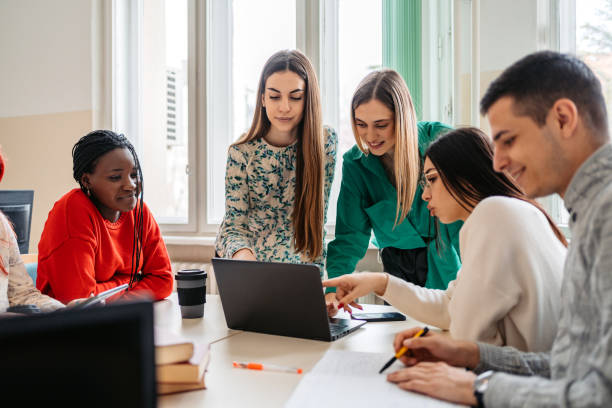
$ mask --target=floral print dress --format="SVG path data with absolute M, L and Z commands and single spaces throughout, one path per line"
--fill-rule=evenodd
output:
M 296 253 L 292 245 L 294 233 L 291 217 L 294 205 L 295 189 L 297 142 L 285 147 L 271 146 L 263 137 L 229 148 L 226 172 L 226 206 L 225 215 L 216 239 L 216 251 L 222 257 L 231 258 L 236 251 L 245 248 L 251 248 L 259 261 L 266 261 L 297 263 L 308 262 L 300 253 Z M 326 218 L 329 196 L 334 175 L 337 147 L 337 135 L 333 129 L 324 127 L 324 142 L 324 213 Z M 323 272 L 326 249 L 324 244 L 323 254 L 315 260 Z M 321 232 L 325 238 L 324 228 Z

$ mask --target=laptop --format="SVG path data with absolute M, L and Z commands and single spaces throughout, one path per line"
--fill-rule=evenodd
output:
M 213 257 L 212 262 L 227 325 L 231 329 L 294 337 L 327 341 L 333 341 L 354 331 L 366 322 L 347 319 L 328 318 L 318 265 L 232 260 Z
M 151 302 L 135 302 L 72 310 L 67 309 L 45 314 L 0 318 L 0 347 L 2 351 L 0 380 L 3 402 L 10 401 L 6 406 L 114 407 L 118 406 L 141 407 L 155 407 L 157 402 L 153 332 L 153 307 Z

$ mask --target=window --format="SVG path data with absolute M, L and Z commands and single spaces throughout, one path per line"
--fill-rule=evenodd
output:
M 187 0 L 160 1 L 156 0 L 144 0 L 142 6 L 141 70 L 143 85 L 141 89 L 142 95 L 142 128 L 140 150 L 145 186 L 145 200 L 160 223 L 184 224 L 188 222 L 189 185 L 188 178 L 188 152 L 189 148 L 188 131 L 188 4 Z
M 225 211 L 225 171 L 228 147 L 251 125 L 259 77 L 265 61 L 277 50 L 291 48 L 301 49 L 312 60 L 321 85 L 324 123 L 333 127 L 339 135 L 338 161 L 327 216 L 328 232 L 333 233 L 341 174 L 342 156 L 354 143 L 350 120 L 350 99 L 360 80 L 369 72 L 383 66 L 384 6 L 393 3 L 386 0 L 328 0 L 324 1 L 290 0 L 135 0 L 128 2 L 109 2 L 106 7 L 112 26 L 112 48 L 105 56 L 112 62 L 112 127 L 125 133 L 133 141 L 141 159 L 145 181 L 145 198 L 165 233 L 215 234 Z M 423 112 L 427 119 L 450 120 L 451 116 L 452 74 L 450 0 L 433 0 L 423 5 L 423 15 L 430 20 L 439 15 L 447 16 L 446 26 L 439 28 L 431 20 L 423 37 L 424 44 L 435 44 L 437 51 L 423 57 Z M 444 111 L 435 112 L 436 100 L 443 100 Z M 435 92 L 438 99 L 427 98 Z
M 186 0 L 165 1 L 161 0 L 141 0 L 128 2 L 113 2 L 112 13 L 115 29 L 113 33 L 112 128 L 125 133 L 137 149 L 143 171 L 145 200 L 160 224 L 173 224 L 185 228 L 189 221 L 189 207 L 193 201 L 190 192 L 189 158 L 190 154 L 189 116 L 191 107 L 189 101 L 189 72 L 188 37 L 189 27 L 188 10 L 190 2 Z
M 328 26 L 324 32 L 323 44 L 326 52 L 335 51 L 335 66 L 331 65 L 324 66 L 324 70 L 330 71 L 323 74 L 323 78 L 330 78 L 326 83 L 321 83 L 328 88 L 335 84 L 333 97 L 323 98 L 323 103 L 331 106 L 323 106 L 325 123 L 331 126 L 336 130 L 338 137 L 338 145 L 336 170 L 328 207 L 327 218 L 328 232 L 333 234 L 336 216 L 336 207 L 342 174 L 342 155 L 355 144 L 351 123 L 350 105 L 353 94 L 359 83 L 369 72 L 382 67 L 382 0 L 338 0 L 333 15 L 337 16 Z M 330 88 L 321 91 L 330 95 Z M 369 24 L 363 24 L 365 15 Z M 327 14 L 332 14 L 328 7 Z
M 252 120 L 259 77 L 266 61 L 276 51 L 284 49 L 292 49 L 296 47 L 296 2 L 284 0 L 232 0 L 211 0 L 210 4 L 208 50 L 207 74 L 210 90 L 207 96 L 208 117 L 207 138 L 207 193 L 206 197 L 207 217 L 206 223 L 213 226 L 221 223 L 225 209 L 225 171 L 228 147 L 249 129 Z
M 580 1 L 572 0 L 500 2 L 472 2 L 468 0 L 457 0 L 455 4 L 455 63 L 455 99 L 454 108 L 455 124 L 467 124 L 478 125 L 478 97 L 503 70 L 519 59 L 535 51 L 548 49 L 562 52 L 575 53 L 589 65 L 601 79 L 607 101 L 611 100 L 611 88 L 612 44 L 605 44 L 604 38 L 612 32 L 609 28 L 612 21 L 612 0 L 594 0 Z M 539 200 L 564 233 L 570 238 L 568 224 L 569 216 L 560 197 L 555 194 Z M 484 119 L 479 125 L 488 132 L 488 122 Z
M 254 2 L 246 0 L 220 1 L 211 0 L 212 6 L 208 72 L 209 82 L 213 88 L 208 95 L 208 115 L 209 119 L 207 137 L 207 224 L 214 230 L 224 216 L 224 179 L 227 149 L 251 124 L 259 76 L 266 60 L 277 50 L 298 47 L 309 56 L 319 75 L 323 103 L 324 123 L 333 127 L 339 135 L 338 162 L 327 215 L 328 232 L 333 233 L 341 173 L 341 157 L 354 143 L 350 121 L 350 99 L 360 80 L 370 71 L 382 67 L 381 14 L 382 0 L 333 0 L 322 2 L 321 8 L 308 1 L 269 0 Z M 230 102 L 224 95 L 234 95 Z M 362 24 L 364 17 L 368 23 Z
M 385 0 L 325 0 L 322 52 L 323 57 L 321 76 L 325 123 L 334 127 L 338 134 L 339 142 L 335 177 L 331 193 L 327 215 L 327 228 L 331 238 L 335 228 L 336 208 L 342 174 L 342 155 L 355 144 L 350 119 L 350 105 L 353 94 L 359 83 L 369 72 L 387 66 L 399 65 L 398 70 L 402 75 L 416 74 L 417 80 L 416 89 L 410 89 L 415 103 L 420 99 L 422 114 L 418 116 L 418 120 L 434 120 L 452 123 L 452 51 L 451 0 L 434 0 L 423 2 L 422 7 L 400 2 Z M 412 55 L 405 54 L 410 47 L 398 46 L 395 41 L 413 41 L 421 42 L 421 54 L 415 64 Z M 405 14 L 415 13 L 410 16 L 428 22 L 422 24 L 420 29 L 406 29 L 403 18 L 397 16 L 397 12 Z M 417 72 L 409 72 L 410 68 Z
M 369 72 L 382 67 L 382 0 L 340 0 L 338 16 L 338 70 L 341 74 L 339 84 L 339 96 L 337 100 L 339 119 L 336 130 L 339 136 L 339 143 L 338 156 L 340 157 L 354 145 L 355 141 L 351 125 L 350 105 L 353 94 L 359 83 Z M 368 16 L 368 24 L 363 24 L 364 16 Z
M 559 18 L 560 42 L 558 49 L 562 52 L 574 53 L 586 63 L 594 72 L 601 82 L 604 96 L 608 110 L 608 119 L 610 124 L 612 112 L 612 0 L 581 0 L 579 5 L 575 0 L 566 0 L 560 2 Z M 560 198 L 556 197 L 550 201 L 549 211 L 554 220 L 559 223 L 565 233 L 569 236 L 569 215 Z M 570 37 L 565 39 L 561 36 L 565 33 Z
M 595 73 L 601 82 L 608 110 L 608 120 L 611 121 L 612 115 L 612 0 L 581 0 L 579 8 L 576 4 L 576 53 Z

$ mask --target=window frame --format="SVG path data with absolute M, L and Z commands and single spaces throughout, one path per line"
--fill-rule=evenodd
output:
M 210 135 L 213 118 L 209 117 L 208 107 L 211 103 L 212 88 L 216 84 L 211 79 L 213 70 L 231 65 L 231 47 L 227 46 L 231 40 L 231 3 L 226 0 L 188 0 L 188 190 L 188 222 L 183 225 L 158 221 L 164 236 L 214 237 L 220 224 L 208 223 L 208 202 L 214 198 L 208 193 L 212 181 L 208 163 L 211 154 L 221 155 L 211 144 Z M 144 0 L 127 2 L 112 0 L 111 4 L 102 5 L 105 22 L 101 37 L 102 59 L 106 61 L 105 71 L 101 76 L 100 83 L 111 82 L 111 101 L 100 96 L 101 112 L 98 123 L 114 129 L 123 129 L 139 151 L 145 141 L 142 134 L 140 89 L 143 85 L 140 78 L 142 37 L 141 32 Z M 296 0 L 296 47 L 304 52 L 311 60 L 319 78 L 322 94 L 324 123 L 339 129 L 339 79 L 338 42 L 339 0 Z M 422 72 L 428 75 L 424 79 L 423 100 L 429 100 L 430 93 L 435 93 L 437 98 L 448 102 L 434 109 L 432 103 L 423 105 L 423 117 L 452 123 L 454 94 L 453 41 L 453 9 L 445 6 L 454 0 L 436 0 L 435 5 L 425 1 L 422 8 L 422 19 L 431 23 L 422 25 L 423 51 L 433 44 L 442 49 L 442 58 L 423 52 L 421 64 Z M 337 164 L 333 190 L 338 190 L 341 176 L 341 156 Z M 218 29 L 219 15 L 224 16 L 225 35 L 213 36 L 214 30 Z M 327 218 L 328 239 L 333 239 L 335 220 Z M 431 22 L 444 15 L 446 23 L 434 27 Z M 231 117 L 231 105 L 227 100 L 220 103 L 229 107 L 224 116 Z M 225 48 L 218 42 L 212 44 L 212 38 L 225 40 Z M 231 91 L 231 77 L 222 85 Z M 123 54 L 127 64 L 117 64 L 117 60 Z M 449 80 L 439 87 L 439 79 L 446 76 Z M 235 138 L 232 132 L 226 132 L 232 142 Z M 226 49 L 225 55 L 218 49 Z M 213 59 L 216 66 L 210 67 Z M 330 206 L 337 204 L 330 201 Z
M 546 0 L 538 2 L 538 25 L 545 28 L 542 32 L 542 37 L 538 38 L 538 45 L 540 50 L 550 49 L 559 52 L 576 54 L 576 18 L 575 14 L 576 4 L 576 0 Z M 571 238 L 571 231 L 567 222 L 562 222 L 562 215 L 565 210 L 565 206 L 562 198 L 557 193 L 540 199 L 545 208 L 564 235 L 569 239 Z
M 339 110 L 337 101 L 339 97 L 338 74 L 338 18 L 338 0 L 317 1 L 305 0 L 295 0 L 296 8 L 296 47 L 309 57 L 319 79 L 322 96 L 322 100 L 333 101 L 323 105 L 323 113 L 324 123 L 336 128 L 339 121 Z M 209 26 L 206 38 L 207 47 L 212 48 L 212 55 L 211 60 L 215 60 L 216 69 L 231 73 L 231 52 L 217 55 L 215 49 L 231 50 L 231 16 L 232 12 L 230 3 L 225 0 L 206 0 L 209 13 L 209 17 L 206 21 Z M 204 177 L 204 183 L 199 183 L 201 192 L 204 196 L 199 207 L 200 218 L 199 229 L 202 234 L 209 235 L 216 234 L 220 224 L 208 223 L 208 207 L 213 199 L 209 193 L 209 187 L 213 182 L 210 174 Z M 216 38 L 222 38 L 225 44 L 221 47 L 219 42 L 212 44 L 214 26 L 219 21 L 224 21 L 227 32 L 221 37 L 218 33 Z M 218 101 L 214 104 L 227 107 L 217 111 L 229 121 L 231 117 L 231 104 L 227 101 Z M 205 65 L 207 82 L 211 83 L 212 74 L 210 65 Z M 332 234 L 336 224 L 327 219 L 326 229 Z M 210 140 L 204 132 L 200 140 L 210 149 Z M 235 141 L 234 131 L 225 132 L 229 138 L 225 143 Z M 231 77 L 225 83 L 228 87 L 225 93 L 231 96 Z M 207 96 L 200 96 L 210 104 L 213 92 L 209 92 Z M 212 7 L 220 6 L 218 3 L 223 3 L 225 6 L 213 11 Z M 215 154 L 220 153 L 217 148 Z M 209 133 L 212 127 L 208 126 Z M 222 62 L 221 68 L 218 61 Z
M 123 1 L 113 0 L 101 5 L 94 13 L 100 17 L 101 24 L 94 36 L 97 52 L 93 57 L 102 62 L 103 67 L 97 77 L 94 103 L 98 108 L 94 115 L 94 123 L 96 127 L 110 128 L 123 133 L 131 141 L 142 160 L 142 149 L 145 139 L 142 133 L 142 92 L 143 82 L 140 74 L 142 66 L 142 25 L 144 0 Z M 199 122 L 206 119 L 198 110 L 198 91 L 201 87 L 197 71 L 197 60 L 200 54 L 196 40 L 201 12 L 200 2 L 193 0 L 186 0 L 188 9 L 188 61 L 187 65 L 188 87 L 188 119 L 187 132 L 188 154 L 188 210 L 186 223 L 167 223 L 168 218 L 157 218 L 162 232 L 198 233 L 198 217 L 197 210 L 200 200 L 196 186 L 200 179 L 197 150 L 198 146 Z
M 538 36 L 536 40 L 536 50 L 552 50 L 575 54 L 576 48 L 576 38 L 575 0 L 537 0 L 536 22 L 538 29 Z M 471 42 L 471 47 L 469 51 L 471 82 L 470 125 L 480 127 L 479 101 L 480 97 L 472 97 L 480 94 L 480 80 L 474 82 L 474 78 L 480 78 L 480 71 L 479 67 L 480 59 L 479 29 L 480 19 L 479 0 L 454 0 L 454 19 L 455 47 L 454 58 L 456 66 L 454 70 L 454 101 L 460 100 L 460 90 L 458 86 L 460 79 L 460 70 L 459 65 L 462 58 L 467 58 L 458 47 L 458 29 L 462 26 L 470 26 Z M 537 199 L 543 206 L 566 237 L 570 238 L 571 234 L 568 224 L 562 221 L 562 214 L 564 210 L 563 200 L 555 194 Z M 458 125 L 457 109 L 456 102 L 453 103 L 454 126 Z M 468 14 L 470 21 L 466 22 Z
M 421 65 L 423 86 L 422 111 L 422 120 L 437 121 L 451 125 L 454 121 L 453 111 L 454 89 L 454 37 L 453 14 L 453 0 L 429 0 L 422 3 L 422 58 Z

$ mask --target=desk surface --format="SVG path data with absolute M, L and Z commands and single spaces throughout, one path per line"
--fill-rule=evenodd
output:
M 421 324 L 409 317 L 404 322 L 370 322 L 348 335 L 333 342 L 318 341 L 232 330 L 227 328 L 219 297 L 215 295 L 208 295 L 203 319 L 181 319 L 175 293 L 170 298 L 155 304 L 155 324 L 178 333 L 189 339 L 211 343 L 211 358 L 205 378 L 207 389 L 163 396 L 158 399 L 159 407 L 193 407 L 197 406 L 218 407 L 281 407 L 288 399 L 304 374 L 308 373 L 329 349 L 372 352 L 388 352 L 391 357 L 393 353 L 392 342 L 395 334 L 400 331 Z M 263 371 L 256 371 L 232 368 L 232 361 L 247 361 L 298 367 L 304 369 L 303 375 Z M 367 312 L 381 312 L 396 311 L 392 306 L 364 305 Z
M 182 319 L 181 316 L 176 291 L 170 297 L 154 304 L 154 312 L 155 326 L 181 334 L 185 338 L 196 341 L 206 343 L 212 343 L 237 334 L 243 333 L 242 331 L 232 330 L 227 327 L 220 300 L 219 295 L 207 295 L 203 318 L 191 319 Z

